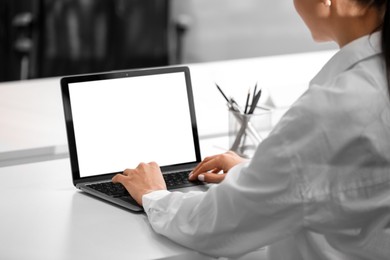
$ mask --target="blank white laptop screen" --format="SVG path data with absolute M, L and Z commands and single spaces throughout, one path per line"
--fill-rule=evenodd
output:
M 141 162 L 148 162 L 155 161 L 161 166 L 197 161 L 196 158 L 188 100 L 185 76 L 184 72 L 176 72 L 156 75 L 139 76 L 115 79 L 110 79 L 73 83 L 69 83 L 69 92 L 73 118 L 73 123 L 79 167 L 80 177 L 86 177 L 115 172 L 120 172 L 127 168 L 134 168 Z

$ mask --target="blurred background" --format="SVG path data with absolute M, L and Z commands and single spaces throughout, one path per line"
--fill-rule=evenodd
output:
M 132 0 L 0 0 L 0 81 L 8 81 L 125 69 L 140 68 L 246 58 L 330 49 L 334 49 L 336 45 L 329 43 L 313 43 L 309 32 L 295 11 L 292 0 Z

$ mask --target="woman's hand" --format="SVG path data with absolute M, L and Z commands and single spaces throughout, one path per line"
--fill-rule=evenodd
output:
M 213 156 L 207 157 L 192 171 L 188 179 L 192 181 L 199 179 L 198 180 L 207 182 L 212 183 L 218 183 L 222 181 L 225 177 L 226 173 L 234 166 L 246 160 L 239 156 L 235 153 L 231 151 L 225 153 Z M 218 174 L 222 171 L 225 174 Z
M 115 183 L 121 183 L 127 190 L 134 199 L 142 206 L 142 196 L 153 191 L 160 190 L 167 190 L 166 185 L 159 166 L 154 162 L 150 163 L 141 163 L 134 169 L 126 169 L 122 174 L 118 174 L 113 177 L 112 180 Z

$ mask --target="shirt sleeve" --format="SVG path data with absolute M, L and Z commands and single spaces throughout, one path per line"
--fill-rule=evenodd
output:
M 284 149 L 284 140 L 276 136 L 264 140 L 250 163 L 243 163 L 231 169 L 223 182 L 217 185 L 212 185 L 207 192 L 194 192 L 186 193 L 162 191 L 153 192 L 143 196 L 144 208 L 153 229 L 157 232 L 184 246 L 209 255 L 231 257 L 239 256 L 270 244 L 293 234 L 303 226 L 303 211 L 299 177 L 295 174 L 290 161 L 291 156 L 288 149 Z
M 321 235 L 335 248 L 344 247 L 351 251 L 358 247 L 359 243 L 376 232 L 369 232 L 374 213 L 385 219 L 389 216 L 387 191 L 389 182 L 387 152 L 380 151 L 384 147 L 374 138 L 367 136 L 366 131 L 376 127 L 372 122 L 369 112 L 350 113 L 361 101 L 353 96 L 319 86 L 314 86 L 290 109 L 271 133 L 258 147 L 251 162 L 240 164 L 230 170 L 223 182 L 213 186 L 206 192 L 195 192 L 187 193 L 160 191 L 143 196 L 144 207 L 153 229 L 157 232 L 184 246 L 212 256 L 235 257 L 304 232 L 313 232 Z M 389 242 L 381 238 L 381 244 L 374 238 L 376 248 Z M 363 225 L 368 225 L 367 232 L 361 232 Z M 308 238 L 307 245 L 313 246 L 314 241 Z M 366 242 L 364 249 L 368 252 L 375 252 L 379 250 L 368 250 Z M 385 246 L 381 246 L 380 252 L 386 252 Z M 375 136 L 378 132 L 374 129 L 371 136 Z M 339 81 L 337 85 L 349 85 Z M 363 234 L 362 238 L 355 234 Z

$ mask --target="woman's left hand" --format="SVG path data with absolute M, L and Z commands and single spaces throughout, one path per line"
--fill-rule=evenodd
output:
M 194 169 L 189 176 L 189 180 L 193 181 L 197 180 L 204 181 L 210 183 L 219 183 L 223 181 L 226 175 L 231 168 L 240 163 L 246 160 L 232 151 L 228 151 L 228 152 L 221 154 L 207 157 L 199 164 Z M 219 174 L 222 170 L 223 174 Z

